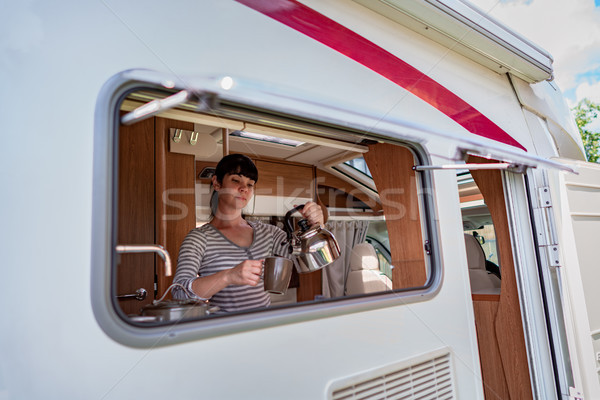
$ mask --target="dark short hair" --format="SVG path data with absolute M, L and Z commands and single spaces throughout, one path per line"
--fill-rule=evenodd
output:
M 225 175 L 228 174 L 234 174 L 241 175 L 257 182 L 258 180 L 258 171 L 253 161 L 248 157 L 242 154 L 231 154 L 222 158 L 216 166 L 215 174 L 218 182 L 222 182 Z

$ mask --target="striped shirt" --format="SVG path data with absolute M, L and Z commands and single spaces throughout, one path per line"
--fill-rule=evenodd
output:
M 191 290 L 191 284 L 198 277 L 208 276 L 233 267 L 246 260 L 252 260 L 263 259 L 268 256 L 277 255 L 289 257 L 287 245 L 281 245 L 287 236 L 284 231 L 273 225 L 248 221 L 253 230 L 253 241 L 249 247 L 239 246 L 228 239 L 216 228 L 210 224 L 206 224 L 189 232 L 180 248 L 176 273 L 174 279 L 174 283 L 178 283 Z M 264 285 L 262 279 L 256 286 L 240 285 L 230 285 L 213 295 L 210 301 L 211 305 L 218 306 L 221 311 L 227 312 L 238 311 L 261 307 L 266 307 L 270 305 L 270 298 L 269 293 L 264 291 Z M 182 289 L 174 287 L 173 294 L 176 299 L 184 299 L 189 298 Z

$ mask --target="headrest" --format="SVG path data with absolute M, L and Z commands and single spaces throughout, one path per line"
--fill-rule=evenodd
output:
M 470 269 L 481 269 L 485 270 L 485 254 L 478 240 L 472 235 L 468 234 L 464 234 L 467 255 L 468 267 Z
M 379 270 L 379 263 L 376 252 L 374 248 L 371 244 L 365 242 L 355 245 L 351 253 L 350 263 L 350 267 L 352 271 L 356 271 L 365 269 L 370 270 Z

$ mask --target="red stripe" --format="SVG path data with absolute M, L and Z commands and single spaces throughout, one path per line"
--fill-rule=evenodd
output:
M 472 133 L 526 150 L 523 146 L 493 122 L 463 100 L 440 84 L 397 57 L 351 30 L 295 0 L 235 0 L 298 31 L 339 52 L 388 79 L 430 104 Z

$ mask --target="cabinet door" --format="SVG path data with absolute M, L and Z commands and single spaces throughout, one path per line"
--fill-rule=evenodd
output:
M 314 198 L 313 179 L 313 166 L 277 162 L 269 160 L 255 160 L 256 165 L 259 173 L 259 183 L 257 184 L 256 195 L 281 196 L 307 198 Z
M 195 159 L 193 155 L 169 152 L 170 134 L 171 128 L 194 131 L 194 123 L 156 118 L 155 141 L 155 182 L 156 186 L 155 195 L 156 211 L 155 209 L 156 243 L 164 247 L 170 255 L 173 266 L 173 274 L 175 273 L 179 248 L 187 233 L 194 228 L 196 223 L 195 202 Z M 157 258 L 157 273 L 158 295 L 162 296 L 172 282 L 174 276 L 166 277 L 164 273 L 164 263 Z
M 129 245 L 154 244 L 154 194 L 155 190 L 154 179 L 154 119 L 148 119 L 130 126 L 121 126 L 119 133 L 118 172 L 118 217 L 117 243 Z M 117 276 L 116 295 L 134 294 L 140 288 L 147 290 L 147 297 L 142 302 L 132 298 L 119 300 L 120 309 L 126 314 L 137 314 L 143 306 L 150 303 L 154 298 L 154 290 L 155 256 L 151 254 L 141 253 L 137 254 L 120 254 L 120 261 L 117 265 Z
M 129 126 L 121 126 L 119 137 L 118 229 L 117 244 L 159 244 L 169 252 L 174 272 L 176 265 L 179 248 L 186 234 L 195 227 L 195 168 L 193 156 L 169 152 L 169 128 L 193 130 L 193 124 L 159 118 L 151 118 Z M 133 294 L 139 289 L 145 289 L 147 293 L 146 299 L 139 301 L 132 298 L 118 300 L 121 310 L 126 314 L 138 314 L 143 306 L 162 295 L 172 282 L 172 277 L 165 277 L 164 262 L 153 253 L 121 254 L 117 274 L 117 295 Z

